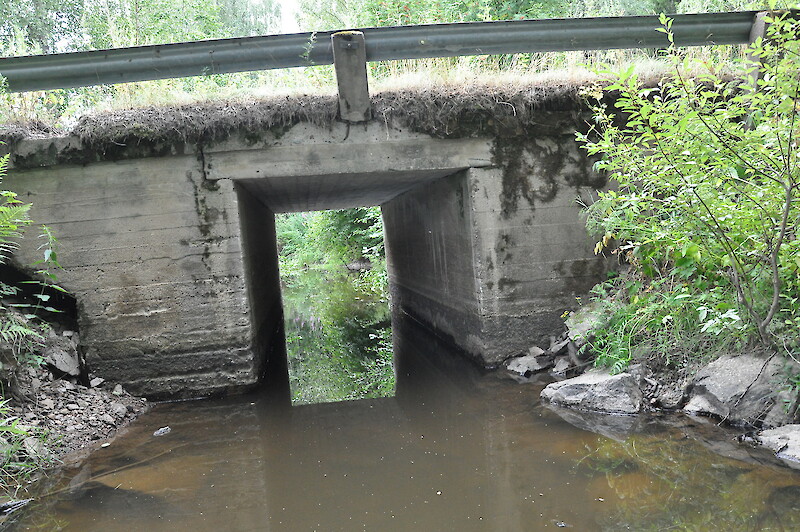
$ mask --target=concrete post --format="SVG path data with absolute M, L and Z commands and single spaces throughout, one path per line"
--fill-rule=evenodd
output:
M 371 107 L 367 80 L 365 40 L 362 32 L 356 31 L 336 32 L 331 36 L 335 70 L 336 74 L 339 94 L 339 114 L 341 119 L 350 122 L 365 122 L 371 118 Z

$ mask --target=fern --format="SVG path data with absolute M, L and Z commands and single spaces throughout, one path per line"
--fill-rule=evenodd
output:
M 32 329 L 15 317 L 11 315 L 6 315 L 1 318 L 0 325 L 0 339 L 5 342 L 16 344 L 22 340 L 29 337 L 36 338 L 41 338 L 40 334 Z

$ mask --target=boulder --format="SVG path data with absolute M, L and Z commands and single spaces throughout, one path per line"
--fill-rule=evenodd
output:
M 715 416 L 736 425 L 759 426 L 776 404 L 776 397 L 786 382 L 786 374 L 792 370 L 786 367 L 790 362 L 779 356 L 758 356 L 754 354 L 742 354 L 737 356 L 727 355 L 715 360 L 699 371 L 690 384 L 689 399 L 683 410 L 690 414 Z M 776 417 L 773 412 L 772 420 Z
M 642 396 L 637 377 L 632 373 L 621 373 L 613 376 L 605 369 L 595 368 L 577 377 L 550 384 L 541 393 L 541 398 L 556 405 L 576 408 L 589 411 L 628 415 L 640 413 L 642 406 Z
M 791 424 L 780 427 L 761 431 L 756 438 L 759 443 L 775 452 L 777 457 L 787 462 L 793 467 L 800 468 L 800 424 Z

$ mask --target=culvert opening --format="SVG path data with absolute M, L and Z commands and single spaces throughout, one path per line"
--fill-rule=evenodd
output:
M 382 218 L 379 207 L 278 214 L 275 218 L 289 379 L 292 403 L 296 405 L 393 396 L 395 387 L 390 314 Z
M 292 400 L 294 404 L 389 396 L 394 394 L 395 377 L 391 341 L 391 323 L 385 258 L 378 267 L 369 257 L 378 246 L 382 255 L 384 250 L 383 211 L 398 199 L 416 190 L 425 196 L 429 185 L 453 176 L 463 176 L 463 166 L 416 170 L 395 169 L 343 174 L 337 168 L 355 152 L 350 145 L 335 157 L 320 158 L 316 152 L 293 149 L 282 156 L 302 169 L 312 163 L 321 173 L 310 175 L 285 175 L 282 167 L 242 167 L 242 177 L 234 181 L 237 193 L 253 346 L 264 391 L 282 403 Z M 342 249 L 334 245 L 326 250 L 337 258 L 329 260 L 302 254 L 312 219 L 339 216 L 340 226 L 334 223 L 318 233 L 345 237 L 353 234 L 374 239 L 372 243 L 353 246 L 359 253 L 343 259 L 335 253 Z M 399 216 L 392 229 L 392 271 L 397 253 L 415 245 L 407 239 L 424 228 L 410 208 L 408 216 Z M 413 157 L 414 164 L 419 164 L 420 145 L 412 150 L 404 144 L 398 148 L 388 143 L 369 144 L 372 159 L 391 162 L 404 157 Z M 338 364 L 341 370 L 334 378 L 326 379 L 327 368 L 309 364 L 310 353 L 317 353 L 317 359 Z M 328 331 L 345 342 L 345 347 L 333 354 L 326 344 L 330 339 L 319 335 Z M 442 201 L 455 206 L 456 211 L 463 212 L 463 199 L 453 198 L 452 182 L 443 185 L 448 192 Z M 383 284 L 377 297 L 357 293 L 381 275 Z M 301 382 L 316 382 L 316 390 L 331 390 L 331 394 L 299 391 Z M 301 259 L 287 262 L 279 268 L 278 262 L 292 252 Z M 354 212 L 367 218 L 368 224 L 351 223 Z M 295 279 L 300 271 L 317 278 L 313 280 Z M 438 267 L 428 259 L 420 267 L 424 270 Z M 425 226 L 423 241 L 430 240 L 432 227 Z M 336 316 L 344 321 L 332 325 L 327 316 Z M 345 359 L 343 353 L 354 354 L 355 361 Z M 319 385 L 338 381 L 345 386 Z M 378 152 L 387 152 L 391 157 L 378 157 Z M 452 209 L 445 209 L 442 216 L 449 217 Z M 427 222 L 438 224 L 436 215 Z M 433 205 L 434 212 L 439 212 L 441 205 Z M 409 280 L 408 271 L 401 278 Z

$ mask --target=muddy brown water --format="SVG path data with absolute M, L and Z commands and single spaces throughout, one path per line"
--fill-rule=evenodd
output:
M 131 531 L 406 531 L 523 531 L 568 528 L 578 530 L 800 530 L 800 473 L 778 464 L 770 454 L 734 442 L 735 433 L 705 421 L 678 417 L 594 417 L 553 410 L 539 403 L 538 395 L 544 383 L 518 383 L 498 373 L 482 373 L 452 354 L 440 342 L 412 324 L 395 324 L 398 381 L 395 397 L 303 406 L 279 406 L 267 395 L 158 405 L 106 448 L 100 449 L 79 465 L 54 474 L 35 504 L 30 505 L 12 528 L 22 530 Z M 154 438 L 154 430 L 169 425 L 171 433 Z

